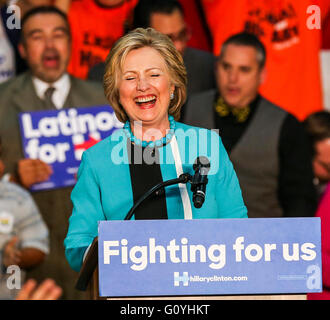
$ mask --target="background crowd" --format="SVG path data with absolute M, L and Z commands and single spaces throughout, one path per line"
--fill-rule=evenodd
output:
M 151 27 L 168 36 L 182 55 L 188 78 L 187 90 L 188 98 L 181 114 L 181 122 L 201 127 L 219 129 L 220 135 L 238 176 L 249 217 L 321 217 L 322 225 L 323 294 L 309 294 L 308 299 L 330 299 L 330 243 L 329 234 L 330 198 L 330 97 L 330 1 L 326 0 L 178 0 L 14 0 L 1 2 L 0 31 L 0 160 L 0 219 L 0 299 L 16 298 L 17 291 L 6 288 L 8 276 L 7 267 L 14 264 L 20 266 L 27 278 L 34 278 L 39 282 L 51 277 L 62 288 L 62 299 L 85 299 L 87 295 L 74 289 L 77 275 L 69 266 L 65 258 L 63 244 L 72 210 L 70 187 L 30 193 L 27 189 L 34 183 L 45 181 L 53 173 L 50 166 L 37 159 L 23 159 L 17 114 L 23 111 L 46 110 L 107 104 L 102 85 L 106 58 L 115 41 L 130 30 L 139 27 Z

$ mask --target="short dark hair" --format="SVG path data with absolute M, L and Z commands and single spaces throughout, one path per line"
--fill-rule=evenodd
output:
M 231 36 L 223 43 L 219 57 L 220 61 L 221 60 L 228 45 L 233 44 L 231 45 L 244 46 L 252 47 L 257 51 L 259 67 L 262 68 L 265 66 L 266 60 L 266 51 L 265 47 L 262 42 L 258 39 L 258 37 L 253 34 L 244 32 L 240 32 L 242 33 L 238 33 Z
M 304 126 L 306 131 L 310 138 L 314 146 L 317 142 L 330 138 L 330 112 L 328 111 L 320 111 L 312 114 L 305 119 L 303 123 Z
M 184 16 L 184 11 L 182 6 L 180 2 L 176 0 L 140 0 L 136 6 L 134 10 L 133 19 L 133 28 L 146 28 L 150 27 L 151 16 L 153 13 L 172 14 L 175 10 L 179 10 Z
M 38 6 L 31 9 L 25 13 L 21 20 L 21 29 L 23 30 L 26 23 L 30 18 L 36 15 L 41 14 L 57 14 L 62 17 L 66 24 L 68 28 L 69 36 L 71 36 L 69 22 L 66 13 L 65 13 L 56 7 L 54 6 Z M 21 40 L 23 40 L 23 32 L 21 32 Z

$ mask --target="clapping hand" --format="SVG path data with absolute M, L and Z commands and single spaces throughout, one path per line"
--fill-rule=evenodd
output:
M 38 287 L 36 281 L 32 279 L 29 279 L 23 286 L 22 288 L 16 297 L 16 300 L 57 300 L 62 294 L 62 289 L 57 285 L 56 285 L 55 281 L 51 279 L 47 279 L 42 282 Z
M 18 250 L 17 245 L 19 241 L 18 237 L 14 236 L 15 237 L 12 237 L 10 241 L 5 245 L 3 255 L 3 264 L 6 268 L 7 267 L 11 265 L 19 265 L 19 264 L 21 260 L 21 253 L 19 249 Z

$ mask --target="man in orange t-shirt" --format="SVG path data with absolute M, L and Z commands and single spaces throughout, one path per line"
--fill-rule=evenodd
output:
M 266 0 L 262 1 L 244 0 L 202 0 L 203 6 L 208 24 L 213 36 L 214 46 L 214 53 L 218 55 L 222 44 L 230 35 L 243 31 L 255 34 L 265 45 L 267 52 L 267 62 L 266 66 L 267 74 L 266 80 L 260 89 L 260 93 L 269 100 L 285 109 L 301 120 L 305 119 L 308 115 L 323 108 L 322 99 L 319 54 L 321 46 L 321 31 L 318 25 L 318 13 L 314 10 L 307 12 L 308 8 L 312 9 L 311 5 L 318 5 L 324 15 L 326 10 L 326 0 Z
M 209 31 L 204 21 L 204 17 L 200 8 L 197 1 L 189 0 L 179 0 L 179 1 L 183 8 L 184 13 L 185 13 L 184 17 L 185 21 L 189 27 L 191 34 L 191 36 L 187 43 L 187 46 L 201 50 L 208 51 L 212 51 L 211 40 L 210 36 Z
M 114 42 L 124 34 L 125 30 L 131 19 L 133 10 L 138 0 L 81 0 L 77 1 L 73 1 L 68 12 L 68 16 L 72 32 L 72 50 L 70 63 L 68 69 L 69 73 L 79 78 L 86 79 L 89 69 L 96 64 L 105 60 Z

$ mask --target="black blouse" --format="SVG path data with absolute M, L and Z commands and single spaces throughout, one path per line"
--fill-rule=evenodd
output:
M 152 149 L 148 147 L 137 146 L 133 144 L 128 140 L 127 148 L 130 161 L 129 165 L 134 203 L 150 189 L 156 185 L 163 181 L 160 166 L 158 148 Z M 136 210 L 134 214 L 136 220 L 164 219 L 168 219 L 166 201 L 165 192 L 161 192 L 160 194 L 154 195 L 143 202 Z M 148 163 L 152 162 L 152 164 Z

